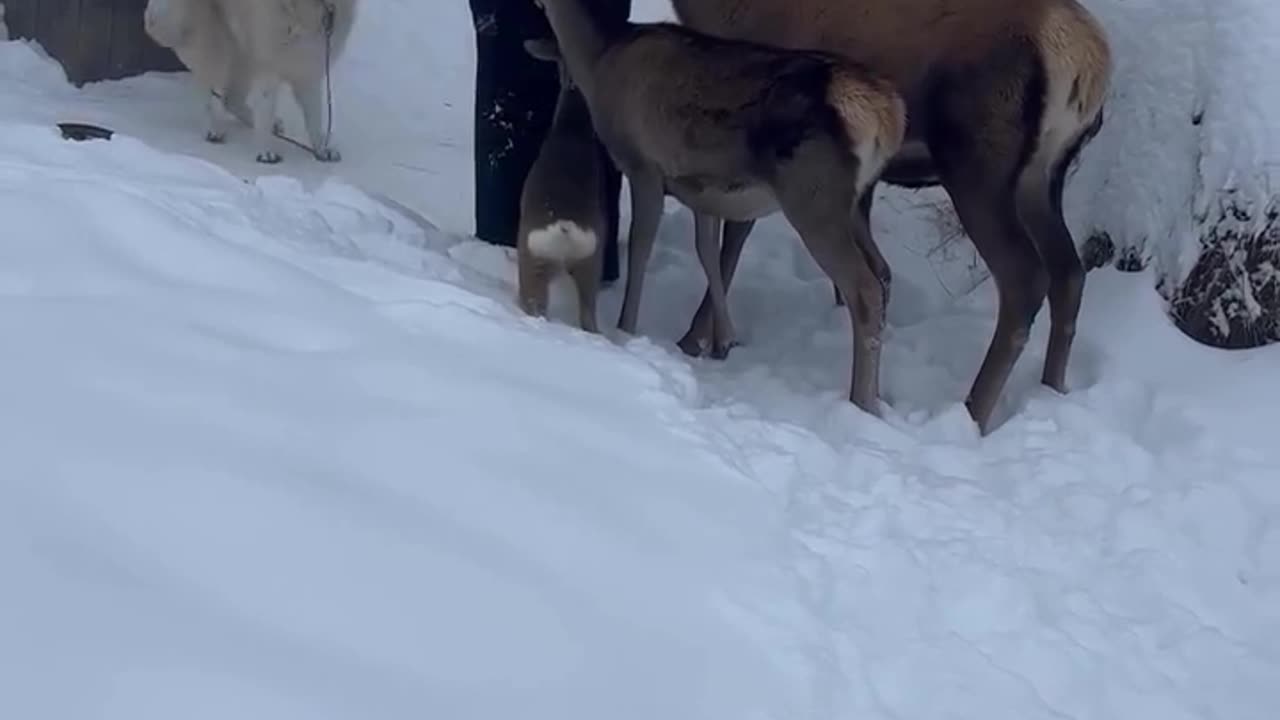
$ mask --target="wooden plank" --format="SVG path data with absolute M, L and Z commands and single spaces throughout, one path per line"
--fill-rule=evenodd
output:
M 37 21 L 36 36 L 48 53 L 62 64 L 70 81 L 77 84 L 81 83 L 86 69 L 80 53 L 79 42 L 80 0 L 41 0 Z
M 109 63 L 104 73 L 104 78 L 116 79 L 139 74 L 142 63 L 142 48 L 149 39 L 146 35 L 143 23 L 143 17 L 146 0 L 113 0 L 114 9 L 109 58 Z
M 2 0 L 6 10 L 5 19 L 12 38 L 28 38 L 38 41 L 48 54 L 61 63 L 70 81 L 75 84 L 128 77 L 152 70 L 177 71 L 185 69 L 172 51 L 157 44 L 146 34 L 143 21 L 147 0 Z
M 79 49 L 84 65 L 83 81 L 88 82 L 99 80 L 109 76 L 112 39 L 112 30 L 115 12 L 115 3 L 110 0 L 81 0 L 79 29 Z
M 7 0 L 3 3 L 5 12 L 4 19 L 11 39 L 35 39 L 37 21 L 39 12 L 40 0 Z

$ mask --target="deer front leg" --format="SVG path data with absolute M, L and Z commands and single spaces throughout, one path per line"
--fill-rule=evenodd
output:
M 711 299 L 712 329 L 711 356 L 716 359 L 725 359 L 736 342 L 736 338 L 727 307 L 726 291 L 720 267 L 720 236 L 723 223 L 719 217 L 702 213 L 695 213 L 695 240 L 697 253 L 707 281 L 707 293 Z
M 641 297 L 643 291 L 644 275 L 651 253 L 662 214 L 664 198 L 664 187 L 661 175 L 644 170 L 628 176 L 632 201 L 632 213 L 629 231 L 627 281 L 618 327 L 622 331 L 629 334 L 635 334 Z
M 723 222 L 722 243 L 720 254 L 720 272 L 723 279 L 726 298 L 747 239 L 756 221 L 735 221 L 727 220 Z M 681 339 L 678 344 L 685 353 L 695 357 L 701 354 L 704 344 L 712 341 L 712 303 L 710 289 L 705 293 L 685 335 Z

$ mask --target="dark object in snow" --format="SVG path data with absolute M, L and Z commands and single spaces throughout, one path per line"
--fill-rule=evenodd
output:
M 543 12 L 530 0 L 470 0 L 477 50 L 474 123 L 475 220 L 477 237 L 493 244 L 515 247 L 519 220 L 519 203 L 522 186 L 550 125 L 559 88 L 556 65 L 532 59 L 522 45 L 528 39 L 553 37 Z M 611 283 L 619 277 L 618 247 L 621 177 L 602 144 L 596 143 L 606 166 L 605 191 L 609 199 L 602 281 Z M 631 0 L 595 0 L 598 11 L 607 19 L 624 20 L 630 16 Z
M 1113 262 L 1117 252 L 1116 246 L 1109 233 L 1105 231 L 1095 231 L 1086 240 L 1080 252 L 1082 263 L 1087 271 L 1101 268 Z
M 1223 193 L 1217 213 L 1206 218 L 1203 224 L 1200 256 L 1186 279 L 1170 297 L 1170 313 L 1176 325 L 1189 336 L 1206 345 L 1227 349 L 1248 349 L 1280 341 L 1280 199 L 1274 199 L 1265 207 L 1239 199 L 1232 190 Z
M 63 66 L 69 81 L 77 86 L 96 81 L 129 77 L 151 71 L 180 71 L 186 69 L 171 51 L 158 45 L 145 34 L 143 18 L 147 0 L 4 0 L 4 17 L 11 39 L 34 39 Z
M 95 139 L 110 140 L 113 136 L 113 131 L 99 126 L 82 123 L 75 123 L 65 122 L 57 123 L 63 138 L 71 140 L 80 141 Z

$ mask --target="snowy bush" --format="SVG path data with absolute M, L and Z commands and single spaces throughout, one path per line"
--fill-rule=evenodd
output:
M 1280 339 L 1280 282 L 1275 271 L 1280 253 L 1280 228 L 1276 228 L 1277 200 L 1271 191 L 1280 159 L 1280 132 L 1274 126 L 1273 110 L 1280 106 L 1280 92 L 1267 74 L 1280 60 L 1280 7 L 1272 0 L 1084 0 L 1106 25 L 1115 52 L 1116 72 L 1103 131 L 1084 154 L 1079 171 L 1068 186 L 1068 206 L 1075 232 L 1096 240 L 1086 244 L 1086 255 L 1111 245 L 1111 260 L 1127 270 L 1152 265 L 1175 322 L 1197 341 L 1221 347 L 1249 347 Z

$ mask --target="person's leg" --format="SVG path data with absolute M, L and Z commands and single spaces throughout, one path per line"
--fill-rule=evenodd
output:
M 530 0 L 470 0 L 476 39 L 476 64 L 474 121 L 475 235 L 483 241 L 514 248 L 519 219 L 519 199 L 524 180 L 537 155 L 553 114 L 559 84 L 555 65 L 532 60 L 521 45 L 526 38 L 551 34 L 545 18 Z

